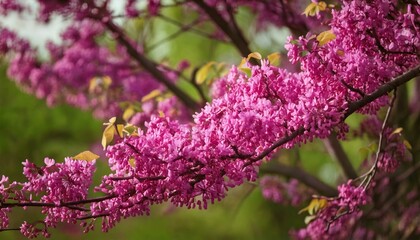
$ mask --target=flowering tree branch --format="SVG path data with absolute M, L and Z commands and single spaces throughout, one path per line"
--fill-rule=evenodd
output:
M 384 95 L 392 91 L 398 87 L 399 86 L 404 84 L 414 78 L 420 76 L 420 65 L 417 66 L 409 70 L 403 74 L 384 84 L 377 89 L 377 90 L 354 102 L 349 103 L 348 109 L 344 115 L 345 119 L 346 118 L 358 110 L 375 100 Z
M 420 65 L 399 76 L 379 87 L 377 90 L 357 101 L 350 103 L 348 108 L 344 114 L 344 119 L 351 115 L 353 113 L 362 108 L 373 101 L 394 90 L 399 86 L 404 84 L 414 78 L 420 75 Z M 294 131 L 293 131 L 288 135 L 280 139 L 275 142 L 256 157 L 250 158 L 248 165 L 254 162 L 261 160 L 265 157 L 284 144 L 289 142 L 299 136 L 305 133 L 305 127 L 301 127 Z

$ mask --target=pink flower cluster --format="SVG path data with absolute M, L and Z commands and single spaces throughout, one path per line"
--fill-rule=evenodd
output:
M 8 213 L 10 213 L 12 208 L 20 205 L 25 206 L 37 206 L 42 207 L 42 213 L 46 215 L 45 219 L 42 221 L 31 223 L 24 222 L 19 230 L 27 237 L 32 239 L 40 234 L 45 237 L 49 237 L 48 228 L 57 226 L 55 225 L 61 222 L 74 223 L 82 217 L 84 217 L 89 209 L 84 208 L 85 201 L 87 197 L 89 188 L 92 184 L 92 177 L 95 170 L 94 161 L 90 162 L 75 160 L 67 157 L 63 163 L 56 163 L 53 159 L 45 158 L 44 162 L 45 166 L 39 167 L 28 161 L 23 162 L 23 172 L 28 181 L 26 182 L 15 182 L 9 183 L 7 177 L 3 176 L 0 182 L 0 225 L 2 229 L 7 229 L 9 225 Z
M 399 166 L 401 162 L 410 160 L 410 158 L 406 144 L 408 144 L 403 141 L 406 141 L 400 133 L 389 127 L 386 127 L 384 131 L 383 136 L 384 141 L 383 148 L 380 154 L 377 165 L 379 170 L 389 173 L 394 172 Z M 376 117 L 370 117 L 361 122 L 360 133 L 366 134 L 370 137 L 376 139 L 381 132 L 382 124 L 380 120 Z
M 38 0 L 40 7 L 39 17 L 41 20 L 48 21 L 53 13 L 59 13 L 63 15 L 70 15 L 75 18 L 79 20 L 86 18 L 98 18 L 103 21 L 107 21 L 109 19 L 111 12 L 107 9 L 111 1 L 109 0 L 98 1 L 90 0 L 73 0 L 60 2 L 44 0 Z M 125 15 L 130 18 L 138 17 L 140 14 L 140 9 L 138 5 L 141 5 L 142 1 L 134 0 L 125 0 Z M 159 12 L 161 4 L 161 0 L 147 0 L 147 9 L 149 14 L 153 16 Z
M 406 71 L 419 62 L 415 53 L 420 49 L 420 35 L 417 27 L 411 20 L 414 16 L 413 12 L 402 13 L 395 8 L 394 1 L 386 0 L 377 0 L 369 2 L 359 1 L 343 1 L 342 9 L 333 11 L 333 16 L 330 26 L 336 38 L 325 45 L 321 46 L 314 35 L 310 33 L 305 37 L 297 39 L 290 37 L 286 47 L 291 62 L 301 62 L 301 68 L 313 82 L 326 81 L 335 85 L 335 90 L 341 92 L 347 101 L 355 101 L 377 89 L 381 85 L 393 77 Z M 369 114 L 374 114 L 381 107 L 388 103 L 386 95 L 367 106 L 360 111 Z
M 10 186 L 6 186 L 8 185 L 8 177 L 2 175 L 2 177 L 0 180 L 0 207 L 9 197 L 9 190 Z M 8 212 L 10 212 L 10 208 L 1 208 L 0 211 L 0 227 L 3 228 L 7 228 L 9 224 L 9 219 L 7 215 Z
M 99 45 L 95 39 L 105 32 L 101 25 L 89 20 L 83 20 L 69 27 L 62 35 L 64 42 L 61 46 L 49 42 L 47 48 L 50 54 L 50 62 L 38 63 L 35 51 L 31 49 L 27 41 L 21 39 L 7 29 L 0 29 L 2 36 L 0 40 L 0 50 L 4 53 L 12 51 L 16 53 L 11 61 L 8 71 L 8 75 L 19 83 L 29 92 L 34 93 L 37 97 L 46 99 L 48 104 L 52 105 L 58 101 L 64 101 L 69 104 L 85 109 L 90 108 L 98 118 L 106 118 L 120 114 L 123 110 L 120 105 L 121 102 L 140 102 L 141 98 L 156 89 L 164 91 L 164 87 L 160 84 L 148 73 L 136 66 L 123 48 L 118 46 L 118 55 L 114 54 L 105 46 Z M 155 106 L 151 103 L 152 108 L 143 114 L 147 118 L 153 114 L 157 114 L 158 110 L 179 108 L 177 113 L 165 110 L 169 117 L 184 114 L 185 108 L 181 108 L 177 100 L 173 99 L 165 104 Z M 110 78 L 112 82 L 107 84 L 104 78 Z M 173 74 L 168 71 L 168 75 Z
M 14 0 L 2 0 L 0 3 L 0 15 L 6 15 L 10 12 L 12 11 L 21 12 L 24 8 L 18 1 Z
M 267 175 L 264 175 L 260 180 L 260 185 L 263 197 L 276 203 L 283 204 L 289 204 L 293 206 L 300 205 L 305 198 L 305 196 L 299 188 L 299 183 L 297 179 L 292 179 L 288 182 L 282 181 L 279 177 Z
M 12 50 L 20 54 L 22 54 L 28 50 L 30 49 L 30 45 L 28 41 L 21 39 L 13 32 L 7 29 L 0 26 L 0 37 L 1 35 L 0 42 L 0 54 L 5 55 L 3 54 L 7 54 L 10 50 Z
M 51 235 L 48 231 L 44 223 L 33 224 L 27 223 L 29 222 L 24 221 L 21 226 L 20 228 L 21 233 L 26 237 L 30 239 L 36 238 L 40 235 L 41 235 L 46 238 L 49 238 Z M 37 225 L 39 225 L 42 227 L 37 227 Z
M 351 184 L 353 182 L 350 180 L 346 183 L 348 184 L 343 184 L 338 187 L 339 194 L 338 199 L 338 205 L 342 207 L 348 207 L 348 211 L 351 212 L 355 211 L 359 207 L 367 204 L 368 200 L 368 195 L 367 197 L 366 190 L 362 187 L 356 187 Z
M 316 240 L 327 239 L 347 239 L 355 229 L 354 228 L 357 221 L 363 214 L 359 207 L 366 205 L 370 200 L 365 189 L 362 187 L 357 187 L 353 186 L 351 180 L 349 182 L 338 187 L 339 195 L 336 199 L 328 200 L 327 206 L 318 212 L 314 220 L 311 221 L 306 228 L 296 231 L 292 233 L 295 239 L 312 239 Z M 368 231 L 362 228 L 358 232 L 358 236 L 364 239 L 368 236 Z
M 24 167 L 23 171 L 28 181 L 23 184 L 22 190 L 28 194 L 41 195 L 40 201 L 44 203 L 53 203 L 54 207 L 43 206 L 43 213 L 46 214 L 45 223 L 47 227 L 54 227 L 59 222 L 75 223 L 76 219 L 84 215 L 84 211 L 76 208 L 76 204 L 72 206 L 74 208 L 68 208 L 61 204 L 78 201 L 86 199 L 89 188 L 92 183 L 92 177 L 95 170 L 94 162 L 81 161 L 68 158 L 65 159 L 64 163 L 55 163 L 54 159 L 45 158 L 45 166 L 39 167 L 28 161 L 23 163 Z

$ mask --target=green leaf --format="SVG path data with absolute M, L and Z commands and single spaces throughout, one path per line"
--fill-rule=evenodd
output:
M 116 117 L 111 117 L 113 118 L 110 118 L 108 123 L 105 123 L 105 125 L 113 125 L 116 121 Z
M 253 58 L 259 60 L 263 59 L 262 58 L 262 55 L 260 53 L 256 52 L 251 52 L 253 53 L 248 54 L 247 59 L 249 62 L 249 59 Z
M 95 89 L 99 88 L 108 89 L 109 87 L 112 83 L 112 79 L 108 76 L 104 76 L 102 77 L 93 77 L 89 82 L 89 87 L 88 89 L 89 93 L 93 93 L 95 90 Z
M 124 125 L 122 124 L 117 124 L 116 127 L 117 134 L 122 138 L 123 136 Z
M 160 90 L 158 89 L 154 89 L 156 90 L 153 90 L 148 94 L 144 96 L 141 100 L 141 102 L 145 102 L 153 99 L 161 95 L 162 94 Z
M 319 14 L 320 11 L 325 11 L 327 7 L 327 4 L 325 2 L 321 1 L 317 3 L 312 2 L 306 7 L 303 13 L 306 17 L 310 16 L 314 16 Z
M 135 160 L 132 156 L 129 160 L 129 162 L 130 166 L 134 168 L 136 164 L 135 165 Z
M 333 30 L 326 30 L 328 31 L 321 32 L 317 37 L 318 43 L 319 41 L 319 46 L 322 46 L 335 39 L 336 37 L 336 35 L 331 31 Z
M 328 205 L 328 203 L 327 199 L 323 198 L 313 198 L 308 206 L 303 209 L 299 211 L 299 214 L 305 211 L 308 211 L 309 214 L 312 215 L 316 213 L 320 210 L 324 208 Z
M 372 143 L 370 144 L 369 144 L 367 148 L 368 148 L 368 150 L 372 152 L 377 152 L 375 151 L 379 148 L 378 147 L 377 143 Z
M 403 139 L 403 143 L 408 150 L 412 150 L 412 145 L 408 142 L 410 141 L 404 140 Z
M 109 124 L 105 129 L 103 133 L 102 138 L 101 144 L 102 144 L 104 150 L 105 150 L 107 145 L 112 142 L 113 138 L 114 138 L 115 130 L 114 124 Z
M 396 128 L 391 134 L 392 135 L 401 133 L 403 130 L 403 128 L 399 127 L 400 128 Z
M 277 52 L 276 52 L 274 53 L 273 53 L 267 56 L 267 58 L 272 66 L 279 66 L 280 64 L 281 54 Z
M 206 64 L 198 70 L 195 77 L 196 83 L 200 85 L 204 83 L 208 76 L 210 70 L 213 65 L 217 63 L 213 61 L 211 61 Z
M 133 107 L 131 106 L 126 109 L 125 110 L 122 117 L 126 122 L 135 114 L 135 111 Z
M 131 124 L 126 124 L 124 127 L 123 132 L 130 136 L 131 135 L 137 134 L 137 130 L 139 129 L 135 126 Z
M 370 152 L 370 151 L 367 147 L 363 147 L 359 149 L 359 152 L 362 158 L 363 159 L 367 158 Z
M 316 219 L 316 216 L 312 215 L 310 216 L 306 216 L 304 220 L 305 224 L 308 224 L 315 219 Z
M 242 67 L 238 69 L 243 72 L 249 77 L 251 77 L 251 75 L 252 73 L 250 68 L 245 67 Z
M 76 160 L 91 161 L 93 161 L 99 158 L 100 156 L 92 152 L 88 151 L 84 151 L 80 153 L 73 157 L 72 158 Z
M 294 45 L 300 44 L 299 43 L 299 41 L 295 39 L 294 39 L 289 42 Z
M 304 57 L 309 54 L 309 51 L 303 50 L 305 51 L 301 51 L 300 54 L 301 57 Z

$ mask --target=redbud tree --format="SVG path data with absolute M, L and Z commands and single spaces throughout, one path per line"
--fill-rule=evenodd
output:
M 178 207 L 205 209 L 226 196 L 228 190 L 248 182 L 258 182 L 265 198 L 281 204 L 297 205 L 305 201 L 307 206 L 300 211 L 306 215 L 306 228 L 290 230 L 291 237 L 298 239 L 370 239 L 391 238 L 408 239 L 420 236 L 420 217 L 419 167 L 420 85 L 415 79 L 420 77 L 420 5 L 416 0 L 365 0 L 355 1 L 277 0 L 173 0 L 123 1 L 126 10 L 121 14 L 115 13 L 109 0 L 38 1 L 38 8 L 32 8 L 22 1 L 1 0 L 0 15 L 5 16 L 36 11 L 39 23 L 48 23 L 53 16 L 61 16 L 70 23 L 61 33 L 61 43 L 46 42 L 47 58 L 39 58 L 39 50 L 9 27 L 0 26 L 0 53 L 8 64 L 7 75 L 26 91 L 46 101 L 48 105 L 63 103 L 90 110 L 96 117 L 105 120 L 102 142 L 110 171 L 96 186 L 92 183 L 97 155 L 90 151 L 60 160 L 45 158 L 43 165 L 37 165 L 28 160 L 23 162 L 24 181 L 20 182 L 3 175 L 0 181 L 0 231 L 20 231 L 25 237 L 50 236 L 49 229 L 60 223 L 80 224 L 86 232 L 93 229 L 95 222 L 101 222 L 103 232 L 113 228 L 121 219 L 150 214 L 150 206 L 169 202 Z M 174 64 L 151 55 L 149 51 L 153 45 L 147 38 L 133 34 L 124 23 L 132 21 L 150 21 L 162 19 L 176 26 L 179 31 L 163 40 L 169 41 L 185 31 L 233 46 L 243 58 L 231 63 L 211 61 L 205 64 L 183 60 Z M 295 149 L 317 139 L 322 140 L 332 159 L 336 159 L 344 175 L 333 188 L 297 164 L 280 158 L 289 149 Z M 242 10 L 250 12 L 256 18 L 257 34 L 265 34 L 268 27 L 289 30 L 284 53 L 272 48 L 272 54 L 264 56 L 250 46 L 251 37 L 236 16 Z M 341 147 L 349 137 L 367 139 L 373 143 L 363 149 L 365 161 L 357 167 Z M 19 226 L 9 226 L 9 220 L 16 208 L 39 208 L 44 217 L 35 223 L 25 221 Z M 179 22 L 162 13 L 168 8 L 177 8 L 193 17 Z M 355 114 L 364 116 L 357 126 L 350 128 L 345 119 Z

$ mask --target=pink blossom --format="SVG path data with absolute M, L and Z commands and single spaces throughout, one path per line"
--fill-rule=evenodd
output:
M 24 8 L 18 1 L 14 0 L 2 0 L 0 3 L 0 15 L 6 15 L 11 12 L 16 11 L 16 12 L 20 12 L 24 10 Z
M 353 186 L 351 180 L 350 180 L 345 184 L 343 184 L 339 186 L 338 187 L 339 194 L 338 199 L 338 205 L 342 207 L 348 207 L 350 212 L 357 210 L 360 207 L 367 204 L 369 200 L 369 198 L 367 194 L 365 189 L 362 187 L 357 187 Z

